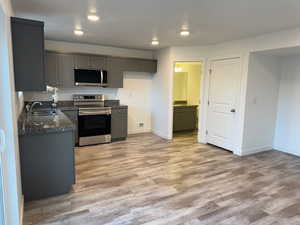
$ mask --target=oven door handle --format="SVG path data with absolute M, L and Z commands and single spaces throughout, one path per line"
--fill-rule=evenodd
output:
M 99 110 L 100 111 L 88 111 L 84 110 L 86 111 L 79 111 L 79 116 L 88 115 L 109 115 L 112 113 L 109 111 L 105 111 L 107 110 L 103 111 Z

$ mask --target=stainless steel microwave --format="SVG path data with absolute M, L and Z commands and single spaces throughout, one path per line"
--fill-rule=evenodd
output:
M 102 70 L 84 69 L 74 69 L 74 77 L 75 85 L 78 86 L 97 86 L 104 87 L 108 86 L 108 73 L 106 70 Z

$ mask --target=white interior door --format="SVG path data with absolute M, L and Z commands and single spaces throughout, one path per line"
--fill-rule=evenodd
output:
M 233 151 L 235 142 L 235 132 L 237 121 L 237 114 L 239 111 L 239 98 L 240 94 L 241 72 L 241 61 L 239 57 L 234 59 L 215 60 L 211 62 L 209 82 L 209 93 L 207 131 L 207 142 L 222 148 Z

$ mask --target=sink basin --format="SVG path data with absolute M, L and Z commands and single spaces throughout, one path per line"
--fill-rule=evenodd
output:
M 37 110 L 32 112 L 31 115 L 34 116 L 55 116 L 57 113 L 58 112 L 54 109 L 48 109 L 46 110 Z

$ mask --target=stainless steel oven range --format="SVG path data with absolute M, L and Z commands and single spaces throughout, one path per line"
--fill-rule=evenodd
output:
M 104 107 L 104 95 L 73 95 L 74 104 L 79 108 L 78 124 L 79 146 L 92 145 L 94 144 L 107 143 L 111 142 L 111 107 Z

